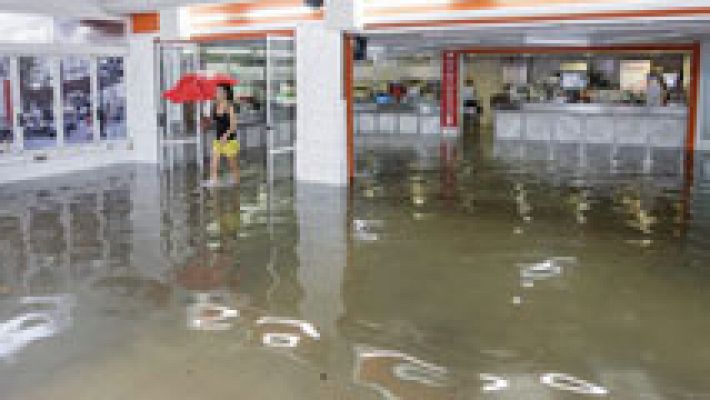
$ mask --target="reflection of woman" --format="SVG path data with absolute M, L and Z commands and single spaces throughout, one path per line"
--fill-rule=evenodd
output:
M 239 169 L 238 156 L 240 147 L 236 133 L 237 119 L 233 104 L 233 94 L 231 86 L 224 84 L 218 86 L 216 97 L 216 103 L 213 109 L 212 118 L 215 125 L 217 136 L 213 143 L 212 148 L 213 152 L 211 162 L 211 170 L 210 179 L 212 183 L 217 182 L 220 163 L 222 157 L 227 158 L 234 183 L 239 183 Z

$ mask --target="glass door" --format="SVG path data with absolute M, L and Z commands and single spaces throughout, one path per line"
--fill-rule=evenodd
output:
M 43 56 L 22 56 L 18 58 L 19 70 L 20 102 L 20 117 L 18 122 L 20 126 L 20 135 L 25 150 L 32 150 L 53 148 L 58 145 L 57 125 L 55 115 L 59 89 L 56 85 L 58 72 L 58 60 Z
M 195 161 L 201 169 L 203 162 L 203 155 L 200 116 L 200 104 L 190 102 L 177 104 L 162 98 L 162 93 L 171 88 L 186 74 L 198 71 L 200 63 L 199 49 L 196 43 L 160 43 L 157 48 L 159 53 L 159 75 L 160 79 L 159 92 L 159 134 L 161 145 L 161 162 L 173 165 L 184 164 L 184 161 Z
M 270 37 L 267 40 L 266 76 L 267 80 L 267 103 L 266 107 L 267 123 L 267 182 L 270 195 L 269 205 L 272 210 L 279 207 L 281 200 L 290 199 L 293 195 L 293 187 L 295 155 L 296 125 L 296 94 L 295 49 L 293 38 L 289 37 Z
M 69 56 L 61 59 L 62 104 L 63 112 L 64 140 L 65 144 L 76 144 L 89 143 L 95 141 L 95 131 L 92 89 L 92 61 L 89 57 Z
M 98 106 L 97 113 L 97 117 L 100 122 L 100 140 L 105 141 L 126 139 L 127 135 L 126 114 L 126 94 L 124 57 L 99 57 L 97 61 L 97 100 Z

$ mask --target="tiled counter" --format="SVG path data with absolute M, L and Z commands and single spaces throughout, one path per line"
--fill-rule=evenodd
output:
M 497 110 L 495 116 L 495 139 L 533 140 L 576 143 L 581 142 L 587 143 L 644 146 L 667 148 L 682 147 L 685 141 L 687 128 L 687 107 L 654 107 L 588 104 L 526 104 L 517 110 Z
M 435 135 L 441 133 L 440 122 L 440 110 L 438 106 L 420 105 L 416 106 L 400 105 L 388 105 L 384 106 L 373 104 L 356 104 L 355 109 L 355 130 L 356 136 L 369 135 L 424 135 L 428 134 Z

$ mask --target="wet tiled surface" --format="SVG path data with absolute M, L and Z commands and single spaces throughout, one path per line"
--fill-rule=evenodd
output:
M 352 190 L 278 180 L 269 186 L 260 163 L 246 163 L 242 188 L 201 189 L 197 170 L 186 166 L 167 169 L 129 165 L 0 187 L 0 398 L 5 399 L 477 399 L 557 399 L 599 397 L 618 399 L 709 399 L 710 323 L 710 156 L 696 154 L 692 180 L 680 152 L 671 150 L 649 156 L 633 149 L 551 148 L 534 143 L 440 140 L 388 146 L 385 140 L 358 147 L 358 178 Z

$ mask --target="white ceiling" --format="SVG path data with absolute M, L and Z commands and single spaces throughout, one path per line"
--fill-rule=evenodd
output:
M 534 26 L 507 26 L 471 28 L 455 30 L 424 30 L 394 33 L 386 32 L 365 33 L 370 39 L 369 44 L 384 47 L 389 51 L 398 52 L 410 52 L 414 50 L 435 50 L 471 46 L 511 46 L 532 45 L 543 46 L 547 45 L 560 46 L 608 45 L 619 44 L 645 44 L 663 42 L 691 42 L 703 37 L 710 37 L 710 22 L 706 20 L 684 20 L 682 21 L 650 21 L 635 22 L 627 21 L 623 24 L 613 23 L 579 24 L 550 24 Z
M 0 12 L 7 11 L 13 12 L 38 13 L 55 16 L 100 17 L 113 16 L 135 12 L 152 11 L 184 5 L 204 3 L 236 3 L 243 2 L 247 0 L 0 0 Z

